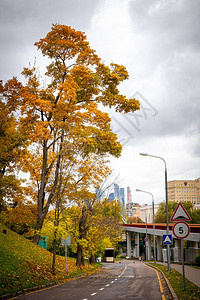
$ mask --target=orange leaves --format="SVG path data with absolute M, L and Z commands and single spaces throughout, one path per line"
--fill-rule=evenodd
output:
M 41 50 L 43 54 L 49 56 L 52 61 L 47 68 L 47 75 L 52 78 L 52 83 L 45 89 L 40 89 L 36 68 L 25 68 L 23 72 L 27 79 L 27 84 L 25 88 L 21 89 L 21 95 L 24 100 L 24 104 L 22 108 L 22 113 L 27 113 L 24 122 L 32 135 L 32 141 L 41 143 L 42 140 L 49 140 L 53 138 L 52 134 L 61 128 L 76 137 L 85 136 L 88 143 L 88 150 L 100 153 L 109 152 L 113 155 L 119 156 L 121 149 L 117 140 L 117 136 L 112 133 L 110 126 L 110 119 L 108 114 L 101 112 L 95 104 L 99 102 L 110 107 L 114 106 L 117 111 L 125 113 L 139 109 L 139 102 L 134 99 L 129 100 L 124 96 L 119 94 L 118 86 L 120 82 L 128 78 L 128 72 L 124 66 L 113 63 L 109 66 L 104 65 L 91 49 L 84 33 L 65 25 L 53 24 L 51 30 L 44 38 L 34 44 Z M 36 127 L 35 123 L 39 123 Z M 43 125 L 38 122 L 43 122 Z
M 113 73 L 117 74 L 119 80 L 122 81 L 129 78 L 129 76 L 128 72 L 124 66 L 122 65 L 120 65 L 112 63 L 110 65 Z
M 138 100 L 134 99 L 128 99 L 124 96 L 122 95 L 118 95 L 116 98 L 118 102 L 117 106 L 116 107 L 116 111 L 121 112 L 127 113 L 131 111 L 135 111 L 140 109 L 140 105 Z
M 90 62 L 91 63 L 93 59 L 97 60 L 97 56 L 95 55 L 93 50 L 90 49 L 89 44 L 86 39 L 86 35 L 81 31 L 77 31 L 69 26 L 56 24 L 53 24 L 50 32 L 46 35 L 47 36 L 34 44 L 42 51 L 43 55 L 47 55 L 51 58 L 55 58 L 59 59 L 63 61 L 72 59 L 77 57 L 77 63 L 86 63 Z
M 4 98 L 4 101 L 2 97 L 1 98 L 1 102 L 6 102 L 6 105 L 10 112 L 15 111 L 17 110 L 21 103 L 21 98 L 19 92 L 20 88 L 21 90 L 22 85 L 14 76 L 12 79 L 8 80 L 6 84 L 3 87 L 2 83 L 0 83 L 1 89 L 1 94 Z
M 22 234 L 26 234 L 27 232 L 31 232 L 31 229 L 33 235 L 33 230 L 32 228 L 35 226 L 36 222 L 37 209 L 36 205 L 30 204 L 23 204 L 19 202 L 19 203 L 16 208 L 9 209 L 5 212 L 1 212 L 1 222 L 3 221 L 4 224 L 8 227 L 22 235 Z
M 76 95 L 77 85 L 73 79 L 72 76 L 67 76 L 65 81 L 64 83 L 59 85 L 58 90 L 59 88 L 59 101 L 54 105 L 53 112 L 53 119 L 56 120 L 66 120 L 69 122 L 73 122 L 74 117 L 74 113 L 76 110 L 76 103 L 77 103 L 76 99 Z
M 77 65 L 79 66 L 74 66 L 70 72 L 73 77 L 75 82 L 77 83 L 77 102 L 87 102 L 93 99 L 93 96 L 98 94 L 99 93 L 99 89 L 98 88 L 99 82 L 97 74 L 90 69 L 90 68 L 83 65 Z
M 49 123 L 46 121 L 37 121 L 36 125 L 35 123 L 34 134 L 32 134 L 31 139 L 32 142 L 39 142 L 37 141 L 42 142 L 44 140 L 46 140 L 51 137 L 51 135 L 48 127 Z
M 120 65 L 115 64 L 111 63 L 110 67 L 106 66 L 102 63 L 99 63 L 96 69 L 101 81 L 102 94 L 98 97 L 97 96 L 97 101 L 102 103 L 104 106 L 115 107 L 116 112 L 121 112 L 125 113 L 132 112 L 139 109 L 139 103 L 136 99 L 132 99 L 128 100 L 124 95 L 119 94 L 118 86 L 120 82 L 128 78 L 128 73 L 125 67 Z

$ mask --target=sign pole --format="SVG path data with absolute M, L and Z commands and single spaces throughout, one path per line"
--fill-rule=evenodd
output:
M 184 252 L 183 245 L 183 241 L 181 238 L 181 249 L 182 263 L 182 269 L 183 283 L 183 290 L 185 290 L 185 276 L 184 261 Z
M 148 244 L 147 231 L 147 216 L 145 216 L 146 228 L 146 235 L 145 244 L 146 248 L 145 246 L 146 256 L 146 261 L 148 261 Z
M 62 239 L 62 246 L 65 246 L 65 271 L 67 274 L 67 245 L 69 245 L 70 247 L 71 243 L 71 238 L 69 235 L 67 239 L 63 239 L 62 237 L 61 241 Z
M 173 233 L 176 238 L 181 239 L 181 249 L 182 263 L 182 267 L 183 285 L 183 290 L 185 290 L 185 277 L 184 260 L 184 256 L 183 239 L 187 237 L 188 236 L 190 232 L 190 228 L 188 224 L 185 222 L 183 221 L 191 221 L 191 218 L 187 212 L 184 207 L 180 202 L 177 207 L 171 218 L 171 221 L 179 221 L 175 223 L 173 227 Z
M 67 245 L 65 243 L 65 271 L 67 274 Z

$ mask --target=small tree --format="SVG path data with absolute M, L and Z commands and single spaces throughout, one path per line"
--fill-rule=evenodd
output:
M 130 217 L 129 220 L 130 225 L 132 223 L 145 223 L 144 220 L 143 222 L 141 218 L 137 216 L 137 218 L 135 215 L 134 217 Z
M 73 248 L 77 253 L 77 266 L 80 267 L 84 265 L 85 263 L 84 257 L 86 256 L 90 257 L 90 262 L 93 263 L 95 262 L 95 255 L 99 253 L 103 254 L 105 247 L 107 246 L 117 247 L 118 242 L 120 239 L 121 227 L 120 225 L 122 221 L 121 208 L 119 204 L 114 202 L 108 203 L 105 199 L 102 203 L 96 198 L 92 198 L 92 195 L 91 196 L 90 201 L 86 202 L 86 198 L 82 199 L 82 204 L 80 205 L 73 206 L 64 211 L 65 217 L 70 217 L 71 221 L 71 228 L 67 227 L 71 232 L 73 244 Z M 94 193 L 93 197 L 95 197 Z

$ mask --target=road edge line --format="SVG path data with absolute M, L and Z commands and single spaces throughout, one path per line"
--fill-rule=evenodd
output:
M 143 262 L 144 264 L 150 267 L 155 269 L 160 272 L 163 276 L 170 291 L 170 293 L 171 293 L 174 300 L 179 300 L 179 299 L 176 294 L 169 281 L 166 277 L 164 273 L 159 269 L 156 267 L 149 264 L 145 262 Z
M 0 300 L 8 299 L 12 300 L 13 299 L 17 299 L 19 296 L 24 295 L 32 294 L 33 293 L 48 289 L 53 288 L 60 285 L 64 284 L 69 281 L 78 279 L 79 278 L 83 277 L 89 273 L 91 272 L 92 273 L 103 267 L 103 265 L 101 265 L 94 269 L 77 275 L 75 275 L 66 279 L 58 281 L 52 281 L 43 285 L 39 286 L 36 286 L 28 288 L 15 292 L 7 294 L 2 295 L 0 296 Z

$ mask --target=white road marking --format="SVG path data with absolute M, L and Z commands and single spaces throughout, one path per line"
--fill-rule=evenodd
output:
M 127 266 L 125 263 L 125 267 L 121 273 L 118 277 L 121 277 L 127 268 Z M 113 279 L 115 280 L 111 281 L 111 284 L 113 283 L 119 279 Z M 93 293 L 90 295 L 93 296 L 97 294 L 97 292 Z M 105 289 L 103 288 L 98 289 L 101 291 Z M 109 287 L 110 285 L 110 284 L 107 284 L 106 287 Z M 88 298 L 84 298 L 86 299 L 82 299 L 84 300 L 88 300 Z
M 118 277 L 120 278 L 123 274 L 126 269 L 127 269 L 127 265 L 125 263 L 125 268 L 124 269 Z

